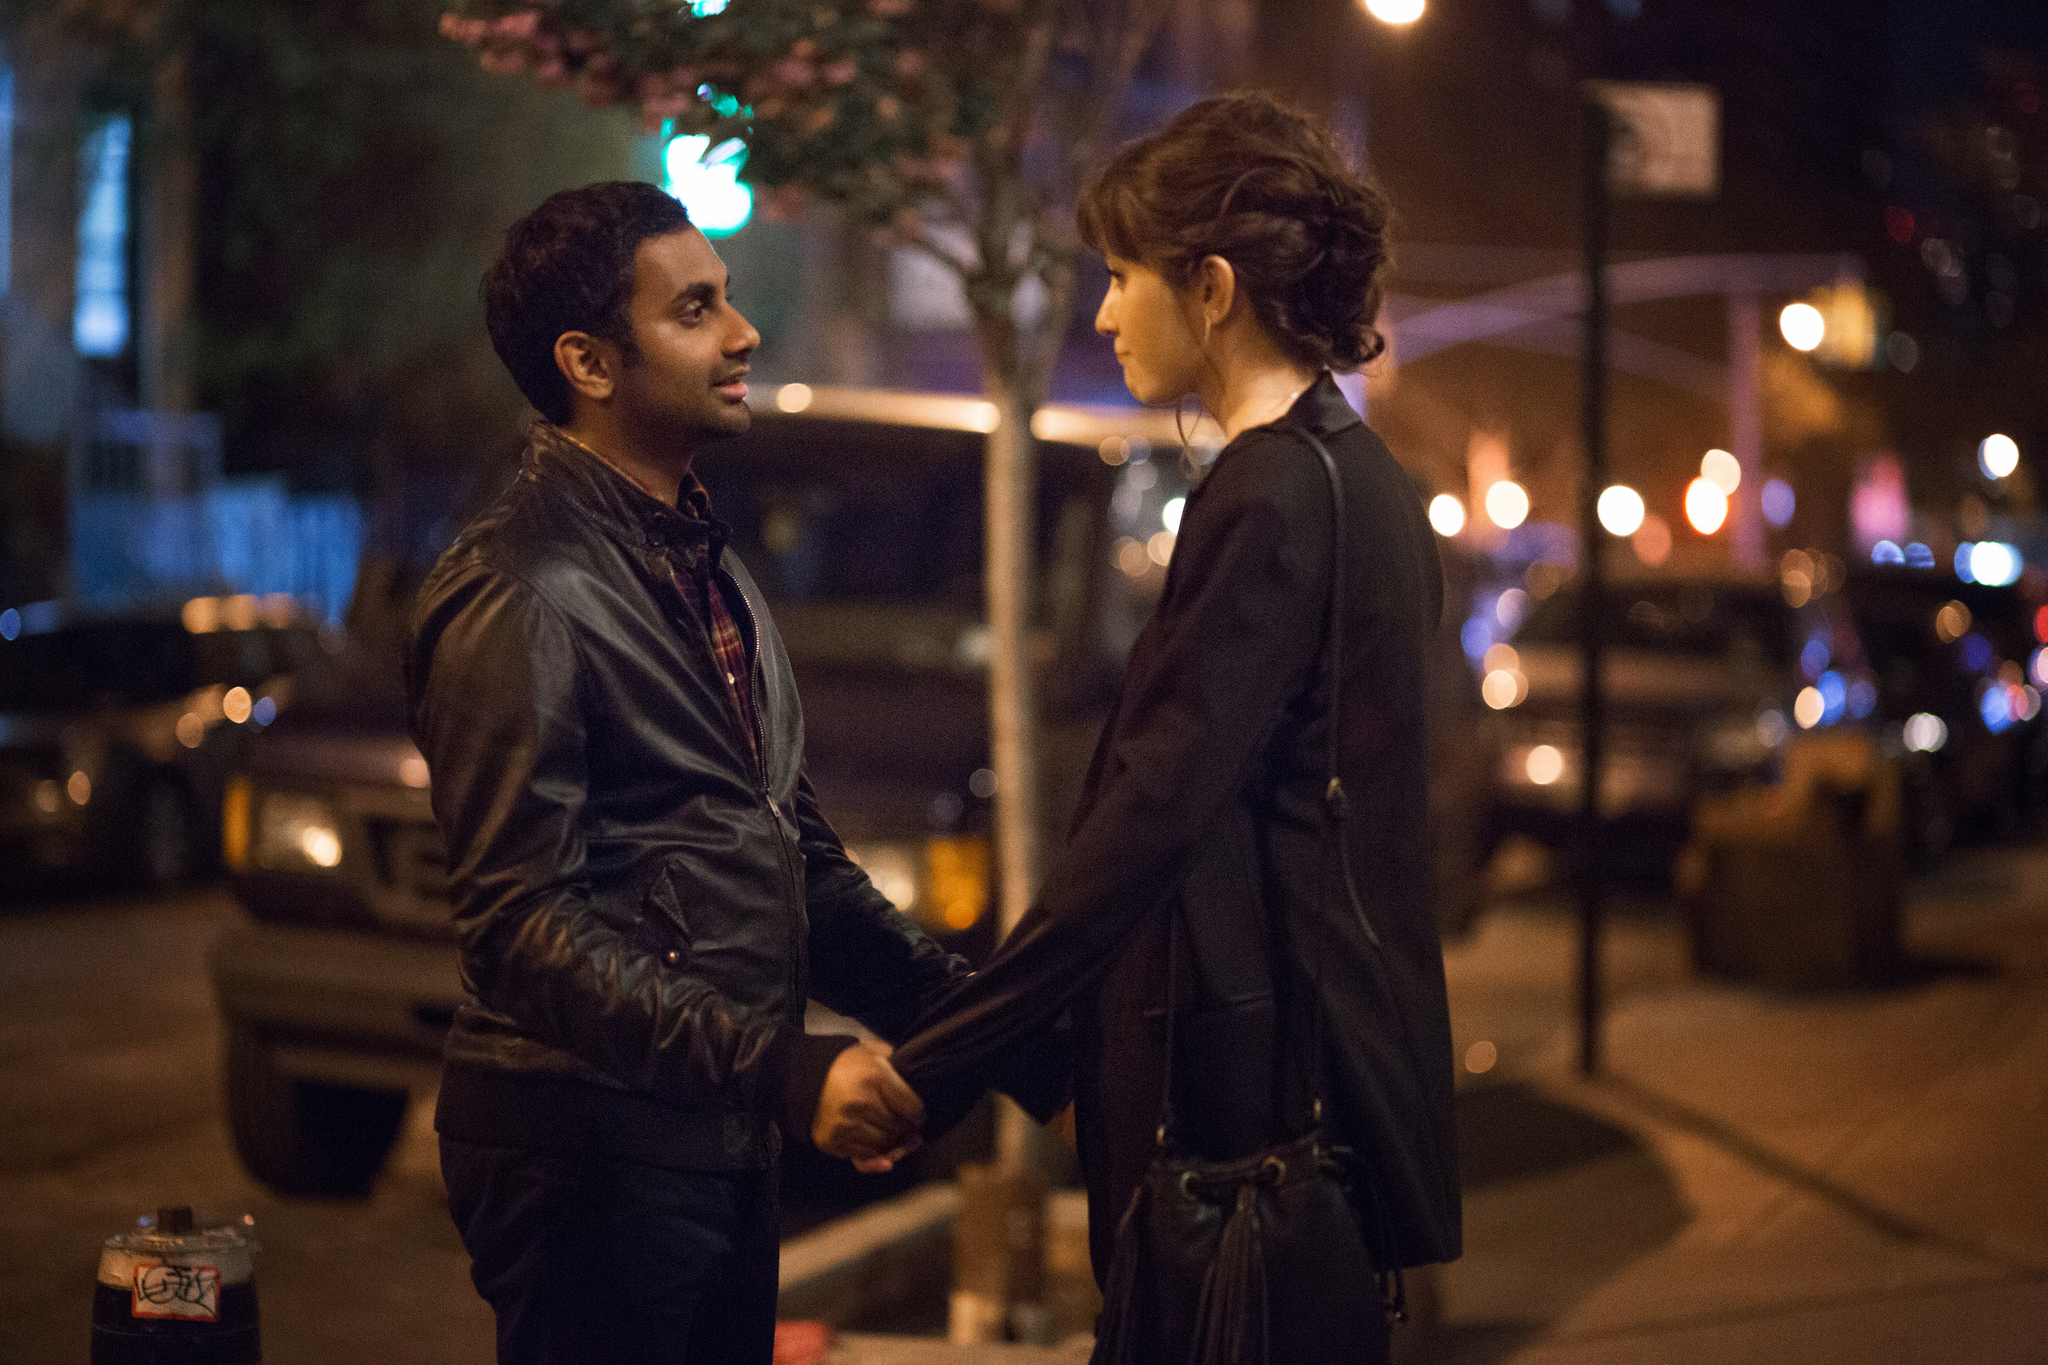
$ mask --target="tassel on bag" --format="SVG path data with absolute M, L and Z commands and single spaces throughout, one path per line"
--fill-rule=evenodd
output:
M 1196 1321 L 1192 1355 L 1192 1365 L 1265 1365 L 1269 1358 L 1268 1303 L 1265 1252 L 1258 1197 L 1259 1181 L 1248 1181 L 1238 1187 L 1235 1204 L 1204 1275 Z
M 1151 1281 L 1147 1254 L 1148 1240 L 1142 1232 L 1149 1213 L 1149 1182 L 1141 1182 L 1135 1191 L 1120 1222 L 1104 1289 L 1104 1309 L 1099 1318 L 1099 1336 L 1093 1360 L 1107 1362 L 1134 1362 L 1144 1359 L 1143 1325 L 1147 1315 L 1141 1311 L 1140 1294 Z

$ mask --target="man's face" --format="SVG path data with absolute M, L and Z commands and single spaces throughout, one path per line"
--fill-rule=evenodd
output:
M 617 416 L 645 450 L 686 448 L 705 438 L 741 434 L 751 425 L 744 377 L 760 336 L 727 298 L 729 273 L 702 233 L 692 228 L 642 241 L 635 255 L 633 292 L 628 314 L 639 357 L 622 368 L 615 390 Z

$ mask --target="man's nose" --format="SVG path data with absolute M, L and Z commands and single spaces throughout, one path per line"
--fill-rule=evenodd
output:
M 735 310 L 734 316 L 737 323 L 736 329 L 728 336 L 725 350 L 728 355 L 743 355 L 759 347 L 761 337 L 757 329 L 741 314 Z

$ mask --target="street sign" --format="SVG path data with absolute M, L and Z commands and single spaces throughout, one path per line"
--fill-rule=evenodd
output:
M 1712 198 L 1718 191 L 1719 139 L 1719 98 L 1714 87 L 1696 84 L 1587 81 L 1586 94 L 1609 110 L 1613 129 L 1607 164 L 1609 191 L 1617 195 Z

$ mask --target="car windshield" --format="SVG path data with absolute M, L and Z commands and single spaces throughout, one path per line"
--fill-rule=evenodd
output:
M 1746 586 L 1673 582 L 1607 586 L 1605 643 L 1612 648 L 1709 658 L 1752 657 L 1783 665 L 1791 660 L 1791 613 L 1776 592 Z M 1517 637 L 1518 643 L 1570 645 L 1579 642 L 1580 598 L 1575 588 L 1565 588 L 1533 608 Z
M 765 414 L 745 437 L 717 446 L 700 468 L 717 518 L 731 527 L 733 548 L 773 602 L 815 604 L 862 602 L 953 607 L 979 614 L 983 590 L 983 436 L 972 432 L 835 421 L 779 421 Z M 1090 479 L 1108 483 L 1112 473 L 1092 453 L 1041 444 L 1037 500 L 1040 563 L 1047 562 L 1066 506 L 1091 494 Z
M 102 706 L 146 706 L 172 700 L 198 687 L 216 683 L 253 685 L 272 671 L 267 630 L 231 631 L 193 636 L 176 622 L 125 621 L 82 624 L 0 643 L 0 711 L 23 713 L 87 710 Z M 309 638 L 309 632 L 284 632 Z

